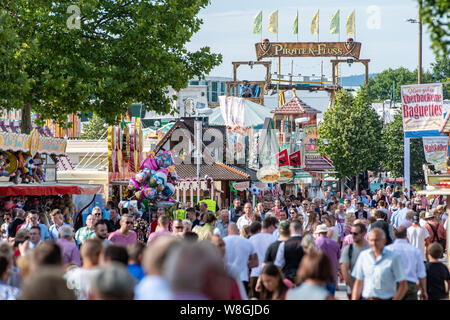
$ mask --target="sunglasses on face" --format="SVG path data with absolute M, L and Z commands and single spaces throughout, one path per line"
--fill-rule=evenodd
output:
M 132 225 L 135 223 L 131 221 L 127 221 L 126 224 L 128 225 Z
M 356 236 L 360 234 L 356 232 L 351 232 L 351 235 Z
M 183 229 L 183 226 L 175 226 L 176 229 Z

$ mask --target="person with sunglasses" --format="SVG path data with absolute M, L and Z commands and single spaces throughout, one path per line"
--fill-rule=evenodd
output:
M 108 238 L 111 242 L 127 247 L 131 244 L 137 242 L 137 236 L 136 232 L 132 230 L 134 226 L 134 216 L 127 214 L 123 214 L 120 221 L 120 229 L 110 234 Z
M 355 223 L 351 228 L 351 235 L 354 242 L 344 247 L 341 256 L 339 263 L 340 263 L 340 271 L 347 285 L 347 295 L 349 300 L 351 300 L 353 285 L 355 279 L 351 277 L 351 273 L 359 255 L 362 251 L 370 248 L 369 244 L 365 239 L 366 229 L 365 225 L 361 223 Z
M 297 219 L 298 221 L 298 214 L 297 209 L 293 208 L 292 207 L 289 211 L 289 221 L 292 221 Z

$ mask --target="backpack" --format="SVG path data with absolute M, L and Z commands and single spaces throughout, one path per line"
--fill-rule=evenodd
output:
M 433 225 L 428 222 L 427 224 L 428 224 L 433 232 L 433 236 L 431 242 L 431 243 L 438 242 L 440 244 L 441 244 L 444 249 L 446 248 L 446 239 L 442 239 L 438 237 L 438 235 L 437 231 L 434 227 Z M 439 225 L 438 226 L 439 228 Z

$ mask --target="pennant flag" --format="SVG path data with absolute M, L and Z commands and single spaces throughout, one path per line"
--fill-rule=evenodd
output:
M 284 106 L 286 103 L 285 95 L 285 91 L 279 90 L 279 94 L 278 98 L 279 100 L 279 104 L 280 106 Z
M 273 34 L 277 34 L 278 32 L 278 10 L 277 10 L 273 12 L 269 15 L 269 32 Z
M 295 167 L 300 167 L 301 165 L 301 156 L 300 151 L 297 151 L 289 155 L 289 162 L 290 166 Z
M 346 24 L 346 33 L 349 34 L 354 34 L 355 32 L 355 10 L 353 10 L 351 14 L 348 17 Z
M 254 24 L 253 33 L 256 34 L 261 34 L 262 32 L 262 10 L 255 16 L 254 20 Z
M 340 31 L 340 11 L 338 10 L 334 15 L 332 18 L 330 26 L 330 33 L 333 34 L 338 34 Z
M 289 166 L 289 159 L 287 149 L 284 149 L 284 150 L 277 154 L 276 159 L 277 157 L 278 166 L 280 167 L 285 166 Z
M 311 34 L 318 34 L 319 28 L 319 9 L 315 15 L 314 16 L 311 25 Z
M 298 10 L 294 21 L 293 28 L 293 34 L 298 34 Z

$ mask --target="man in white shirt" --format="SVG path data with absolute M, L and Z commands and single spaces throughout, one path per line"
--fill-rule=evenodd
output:
M 236 224 L 240 232 L 243 226 L 249 225 L 252 223 L 253 215 L 253 210 L 252 205 L 250 202 L 246 202 L 244 206 L 244 215 L 243 215 L 238 219 Z
M 407 229 L 407 236 L 409 243 L 420 250 L 423 261 L 427 261 L 425 259 L 425 248 L 428 246 L 429 242 L 429 233 L 427 229 L 419 225 L 419 218 L 418 214 L 413 216 L 412 225 L 408 228 Z
M 423 262 L 423 257 L 420 250 L 408 243 L 406 239 L 407 231 L 405 227 L 401 226 L 396 229 L 394 234 L 395 240 L 393 244 L 386 246 L 386 249 L 397 254 L 401 257 L 404 272 L 406 276 L 407 284 L 407 291 L 402 300 L 418 300 L 417 294 L 418 290 L 417 282 L 419 282 L 419 288 L 421 292 L 421 297 L 423 300 L 427 300 L 426 276 L 425 265 Z
M 240 236 L 239 231 L 235 223 L 230 223 L 228 227 L 228 236 L 223 239 L 225 243 L 226 249 L 225 260 L 227 264 L 231 267 L 237 267 L 240 271 L 240 280 L 243 282 L 248 292 L 248 284 L 249 280 L 248 275 L 248 269 L 255 267 L 259 265 L 257 252 L 254 246 L 250 240 Z
M 264 219 L 261 233 L 261 224 L 257 221 L 252 223 L 250 226 L 250 233 L 252 234 L 249 239 L 255 248 L 258 258 L 259 262 L 257 266 L 251 269 L 250 280 L 250 293 L 249 298 L 258 297 L 255 288 L 261 270 L 261 266 L 264 260 L 267 249 L 271 244 L 277 240 L 272 234 L 275 229 L 278 222 L 276 218 L 268 216 Z

